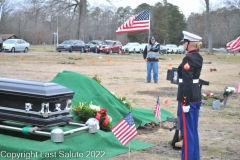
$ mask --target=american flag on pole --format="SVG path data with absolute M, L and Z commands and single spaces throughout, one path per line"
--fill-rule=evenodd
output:
M 159 95 L 154 109 L 154 113 L 155 117 L 159 119 L 161 123 L 161 111 L 160 104 L 160 100 Z
M 236 38 L 237 39 L 230 41 L 232 42 L 227 43 L 227 46 L 226 44 L 227 48 L 228 49 L 232 51 L 240 51 L 240 37 Z
M 145 31 L 149 30 L 150 26 L 150 9 L 146 9 L 148 10 L 145 10 L 141 12 L 140 13 L 135 15 L 128 20 L 123 24 L 116 30 L 116 34 L 126 33 L 131 32 L 138 32 Z
M 122 119 L 114 126 L 113 125 L 112 131 L 113 133 L 124 146 L 134 138 L 137 134 L 137 130 L 133 119 L 132 114 L 130 111 L 126 116 Z

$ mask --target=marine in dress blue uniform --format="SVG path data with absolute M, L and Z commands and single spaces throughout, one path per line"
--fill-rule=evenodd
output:
M 199 53 L 199 49 L 202 44 L 201 40 L 202 38 L 194 34 L 190 33 L 186 31 L 183 31 L 184 37 L 183 39 L 184 47 L 188 52 L 184 58 L 183 58 L 182 62 L 178 67 L 178 75 L 179 79 L 178 88 L 177 98 L 178 102 L 178 112 L 180 123 L 180 129 L 183 140 L 182 143 L 182 160 L 200 160 L 198 128 L 199 111 L 202 103 L 201 100 L 201 90 L 199 84 L 199 79 L 201 72 L 203 62 L 203 58 Z

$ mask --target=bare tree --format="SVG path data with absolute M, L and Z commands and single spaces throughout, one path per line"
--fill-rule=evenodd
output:
M 204 0 L 206 5 L 206 21 L 207 27 L 208 41 L 208 53 L 211 53 L 212 51 L 212 35 L 211 28 L 210 13 L 210 7 L 209 0 Z
M 77 15 L 77 27 L 76 38 L 79 39 L 84 39 L 84 25 L 86 14 L 87 1 L 85 0 L 49 0 L 48 3 L 50 8 L 55 8 L 55 12 L 58 13 L 67 13 L 65 12 L 69 11 L 73 12 L 73 16 Z
M 11 15 L 14 11 L 14 9 L 17 4 L 13 2 L 15 1 L 13 0 L 0 0 L 0 5 L 2 5 L 2 12 L 0 24 L 0 33 L 10 33 L 12 29 L 11 23 L 12 19 Z

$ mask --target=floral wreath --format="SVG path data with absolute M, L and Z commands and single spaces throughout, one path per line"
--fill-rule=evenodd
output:
M 106 108 L 102 108 L 99 106 L 93 105 L 92 102 L 89 104 L 85 102 L 79 102 L 78 105 L 74 106 L 73 107 L 74 114 L 75 114 L 80 121 L 86 121 L 90 118 L 96 118 L 99 122 L 100 128 L 103 130 L 110 131 L 112 127 L 112 117 L 107 114 L 107 110 Z

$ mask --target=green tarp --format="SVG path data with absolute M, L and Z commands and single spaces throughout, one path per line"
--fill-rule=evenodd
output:
M 6 131 L 0 128 L 0 159 L 32 159 L 30 160 L 50 159 L 57 160 L 62 159 L 66 160 L 89 159 L 106 159 L 129 151 L 128 145 L 124 147 L 111 132 L 105 132 L 100 130 L 94 134 L 88 133 L 88 131 L 82 131 L 69 135 L 64 136 L 64 143 L 53 143 L 49 137 L 45 137 L 33 135 L 23 135 L 22 133 L 14 131 Z M 58 74 L 51 82 L 57 83 L 65 86 L 75 92 L 74 98 L 72 100 L 73 104 L 77 104 L 79 102 L 89 102 L 107 109 L 109 114 L 113 119 L 112 124 L 114 125 L 128 113 L 129 109 L 126 105 L 99 83 L 91 78 L 75 72 L 65 71 Z M 142 126 L 153 121 L 159 121 L 154 117 L 153 110 L 138 108 L 133 108 L 132 112 L 135 123 L 137 127 Z M 145 149 L 155 145 L 143 142 L 142 142 L 135 139 L 131 141 L 130 149 L 131 151 Z M 167 116 L 172 118 L 173 114 L 161 108 L 162 120 L 165 121 Z M 68 130 L 71 126 L 62 127 L 63 130 Z
M 75 92 L 75 94 L 72 100 L 72 102 L 75 106 L 78 102 L 91 102 L 95 105 L 97 105 L 107 109 L 108 111 L 108 116 L 109 114 L 112 118 L 112 124 L 114 125 L 121 119 L 130 111 L 128 107 L 120 100 L 108 90 L 92 78 L 86 76 L 75 72 L 68 71 L 64 71 L 62 72 L 57 74 L 56 76 L 51 82 L 57 83 L 62 85 L 66 87 Z M 140 108 L 134 108 L 132 109 L 132 113 L 136 127 L 143 126 L 147 123 L 149 123 L 152 121 L 160 122 L 159 121 L 158 119 L 154 117 L 154 112 L 153 114 L 154 105 L 152 110 Z M 173 114 L 161 108 L 161 111 L 162 121 L 165 121 L 167 117 L 171 117 L 174 115 Z M 155 102 L 152 103 L 155 104 Z M 156 99 L 157 101 L 157 96 Z
M 123 146 L 111 132 L 105 132 L 100 130 L 95 134 L 91 134 L 86 131 L 82 131 L 69 135 L 65 135 L 63 143 L 53 143 L 50 139 L 41 141 L 31 140 L 32 135 L 28 136 L 17 137 L 17 134 L 23 134 L 17 132 L 13 134 L 9 135 L 5 135 L 5 131 L 0 130 L 0 159 L 19 159 L 24 160 L 28 159 L 33 160 L 57 160 L 61 159 L 65 160 L 94 159 L 106 159 L 129 151 L 128 145 Z M 130 141 L 131 151 L 145 149 L 153 146 L 153 144 L 146 143 L 135 140 Z

